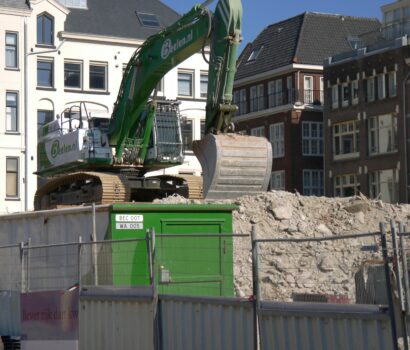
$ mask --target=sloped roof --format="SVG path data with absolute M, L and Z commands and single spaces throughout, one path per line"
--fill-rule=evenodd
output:
M 0 7 L 22 9 L 26 10 L 30 8 L 25 0 L 0 0 Z
M 65 24 L 65 31 L 75 33 L 98 35 L 139 39 L 145 39 L 156 32 L 161 28 L 156 28 L 146 27 L 141 24 L 135 12 L 152 14 L 156 15 L 162 28 L 171 24 L 177 20 L 180 16 L 178 13 L 158 0 L 87 0 L 87 5 L 88 9 L 81 9 L 71 8 Z
M 236 76 L 236 80 L 275 69 L 294 63 L 314 65 L 323 65 L 324 59 L 341 52 L 352 50 L 348 39 L 366 33 L 379 29 L 381 25 L 376 18 L 365 18 L 306 12 L 299 15 L 271 25 L 264 29 L 251 44 L 246 47 L 240 57 L 240 61 Z M 247 61 L 253 49 L 264 46 L 257 59 L 251 63 Z

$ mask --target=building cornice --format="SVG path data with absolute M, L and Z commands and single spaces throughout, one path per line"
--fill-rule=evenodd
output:
M 299 70 L 307 70 L 312 71 L 312 70 L 320 72 L 324 70 L 322 65 L 295 64 L 288 64 L 290 65 L 283 66 L 273 70 L 268 71 L 251 76 L 236 80 L 234 84 L 236 88 L 240 86 L 245 85 L 259 81 L 268 79 L 277 75 Z
M 5 7 L 0 7 L 0 14 L 11 15 L 19 16 L 28 17 L 31 15 L 32 10 L 30 9 L 20 9 Z
M 88 34 L 77 33 L 65 32 L 59 32 L 58 36 L 62 39 L 77 41 L 88 42 L 93 42 L 113 44 L 118 44 L 134 46 L 139 46 L 143 44 L 144 40 L 139 39 L 123 38 L 119 37 L 107 36 Z

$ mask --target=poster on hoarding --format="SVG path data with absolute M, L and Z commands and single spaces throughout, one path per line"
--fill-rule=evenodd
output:
M 29 340 L 78 340 L 78 324 L 79 320 L 78 313 L 79 296 L 78 287 L 70 291 L 51 291 L 24 293 L 21 294 L 21 322 L 22 339 Z

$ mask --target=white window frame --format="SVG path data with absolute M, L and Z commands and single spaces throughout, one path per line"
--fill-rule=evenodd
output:
M 275 80 L 275 102 L 276 106 L 280 106 L 283 105 L 283 84 L 282 79 L 279 79 Z
M 310 196 L 323 196 L 324 194 L 324 183 L 323 170 L 319 169 L 303 169 L 303 195 Z M 316 176 L 316 180 L 315 182 L 315 178 Z
M 338 109 L 339 107 L 339 86 L 336 84 L 331 87 L 332 91 L 332 109 Z
M 18 133 L 19 131 L 19 109 L 20 111 L 19 104 L 19 92 L 17 91 L 11 91 L 7 90 L 5 96 L 5 105 L 6 109 L 5 118 L 5 130 L 6 134 L 9 133 Z M 9 104 L 8 99 L 9 94 L 11 96 L 15 96 L 15 106 L 10 106 L 10 102 Z M 15 118 L 14 121 L 16 127 L 14 128 L 9 127 L 9 125 L 12 125 L 13 119 L 11 118 Z
M 349 92 L 350 94 L 349 83 L 347 82 L 345 82 L 341 84 L 342 102 L 342 107 L 346 107 L 349 106 L 350 99 Z
M 64 88 L 67 89 L 81 90 L 83 87 L 83 62 L 81 61 L 69 60 L 65 60 L 64 63 Z M 79 86 L 73 87 L 75 86 L 69 86 L 65 85 L 65 82 L 66 64 L 72 64 L 79 65 L 80 69 L 79 75 Z
M 360 130 L 359 123 L 355 120 L 350 121 L 334 124 L 333 127 L 333 156 L 335 160 L 341 159 L 358 157 L 360 155 L 359 151 L 360 146 L 359 142 L 360 138 Z M 349 135 L 353 135 L 352 152 L 346 153 L 340 153 L 343 152 L 343 137 Z M 336 145 L 339 141 L 339 146 L 340 154 L 336 154 Z
M 358 80 L 353 80 L 351 83 L 351 97 L 352 105 L 357 105 L 359 101 L 359 95 Z
M 89 61 L 89 71 L 88 75 L 89 79 L 88 85 L 90 90 L 93 91 L 108 91 L 108 63 L 106 62 Z M 91 66 L 102 67 L 104 68 L 104 88 L 101 88 L 91 87 Z
M 304 104 L 312 104 L 314 101 L 314 89 L 313 91 L 314 81 L 313 76 L 304 76 Z M 309 85 L 310 85 L 309 89 L 307 89 L 307 81 L 310 81 Z
M 270 189 L 273 190 L 280 190 L 284 191 L 286 187 L 286 181 L 285 177 L 286 173 L 285 170 L 280 170 L 278 171 L 273 171 L 271 174 L 271 178 Z
M 396 97 L 397 95 L 397 76 L 396 71 L 392 71 L 388 73 L 389 89 L 389 97 Z
M 19 37 L 18 32 L 6 31 L 5 34 L 5 68 L 8 69 L 14 70 L 19 68 Z M 7 59 L 9 50 L 11 53 L 12 51 L 14 64 L 8 64 Z M 13 44 L 8 44 L 7 42 L 7 38 L 11 36 L 15 38 L 15 43 Z
M 354 193 L 351 195 L 355 195 L 359 193 L 360 189 L 360 183 L 358 182 L 358 178 L 357 174 L 352 173 L 354 174 L 348 174 L 338 175 L 334 177 L 334 196 L 337 197 L 346 197 L 345 193 L 343 192 L 348 188 L 353 188 Z
M 265 128 L 264 126 L 260 126 L 260 127 L 251 128 L 250 131 L 251 136 L 261 137 L 265 137 Z
M 177 94 L 179 97 L 186 98 L 192 98 L 195 96 L 194 87 L 195 83 L 194 82 L 194 70 L 178 70 L 177 75 Z M 182 95 L 181 90 L 179 87 L 179 81 L 182 80 L 180 77 L 180 74 L 189 75 L 190 77 L 190 79 L 183 79 L 183 82 L 184 81 L 188 81 L 190 85 L 190 93 L 188 94 L 183 94 Z
M 386 154 L 398 152 L 397 120 L 398 121 L 397 115 L 393 114 L 388 114 L 384 115 L 373 116 L 368 119 L 368 146 L 369 154 L 371 155 Z M 387 130 L 388 135 L 388 140 L 389 146 L 387 146 L 388 150 L 384 151 L 380 150 L 382 142 L 386 142 L 386 140 L 382 140 L 380 133 L 381 129 Z M 381 118 L 386 119 L 386 117 L 390 117 L 390 124 L 386 125 L 381 125 L 382 123 Z
M 200 73 L 200 98 L 207 98 L 207 94 L 208 80 L 208 72 L 202 71 Z M 206 86 L 205 83 L 203 80 L 204 77 L 206 77 Z
M 371 102 L 375 101 L 375 90 L 376 88 L 375 83 L 375 79 L 372 75 L 372 77 L 369 77 L 366 82 L 367 86 L 367 102 Z
M 6 159 L 5 174 L 6 172 L 6 190 L 5 192 L 6 198 L 12 198 L 14 199 L 19 198 L 20 184 L 20 170 L 19 157 L 9 156 L 7 156 Z M 16 177 L 15 182 L 16 190 L 16 194 L 11 195 L 7 193 L 8 189 L 9 174 L 15 174 Z M 16 162 L 16 171 L 9 170 L 7 166 L 7 161 L 10 160 L 15 160 Z
M 273 158 L 281 158 L 285 156 L 285 133 L 284 122 L 278 122 L 280 123 L 275 123 L 270 125 L 269 128 L 270 128 L 269 133 L 269 139 L 272 145 L 272 154 Z
M 377 75 L 377 83 L 378 99 L 381 100 L 386 98 L 385 80 L 385 74 L 381 74 Z
M 397 169 L 385 169 L 379 170 L 369 172 L 369 197 L 373 199 L 380 199 L 385 202 L 392 203 L 397 203 L 399 200 L 399 173 Z M 392 195 L 392 198 L 386 198 L 381 195 L 381 188 L 382 184 L 386 184 L 388 186 L 390 194 Z M 392 176 L 388 182 L 381 182 L 381 177 L 382 173 L 386 173 L 387 172 L 391 172 Z
M 302 124 L 302 156 L 323 156 L 323 122 L 303 121 Z

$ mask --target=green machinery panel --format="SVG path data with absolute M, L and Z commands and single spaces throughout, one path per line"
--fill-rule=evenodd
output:
M 236 207 L 231 205 L 194 204 L 186 205 L 150 204 L 116 204 L 112 206 L 110 216 L 111 230 L 106 238 L 120 241 L 111 245 L 112 284 L 117 285 L 146 285 L 150 284 L 147 241 L 131 242 L 119 242 L 131 238 L 145 238 L 147 230 L 155 229 L 157 235 L 156 242 L 155 275 L 155 283 L 159 294 L 169 294 L 211 296 L 233 296 L 234 291 L 233 272 L 233 246 L 232 237 L 220 236 L 218 234 L 232 234 L 232 212 Z M 168 236 L 161 238 L 161 233 Z M 191 236 L 196 234 L 208 236 Z

